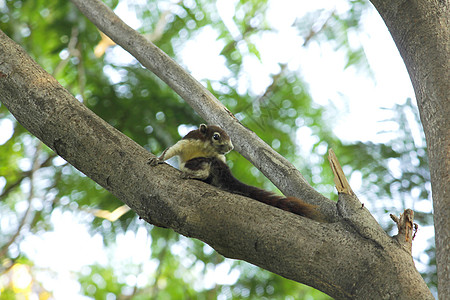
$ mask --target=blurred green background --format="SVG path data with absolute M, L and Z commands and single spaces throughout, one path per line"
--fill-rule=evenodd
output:
M 362 138 L 349 139 L 353 131 L 341 129 L 357 115 L 351 108 L 354 102 L 350 96 L 338 90 L 329 98 L 319 91 L 335 88 L 341 76 L 325 66 L 313 67 L 323 83 L 313 83 L 302 63 L 310 58 L 306 55 L 336 53 L 341 70 L 376 86 L 376 72 L 368 60 L 364 46 L 365 21 L 376 13 L 367 1 L 339 1 L 331 6 L 325 2 L 294 10 L 289 1 L 117 1 L 107 0 L 107 5 L 116 10 L 126 21 L 190 71 L 244 124 L 295 165 L 316 189 L 333 200 L 337 199 L 326 155 L 327 149 L 333 147 L 355 191 L 388 233 L 395 234 L 394 223 L 389 220 L 389 213 L 399 214 L 406 208 L 413 208 L 420 227 L 414 260 L 432 291 L 436 290 L 436 277 L 431 208 L 431 189 L 425 143 L 414 100 L 407 97 L 398 98 L 392 89 L 392 105 L 375 104 L 386 117 L 373 124 L 355 123 L 354 132 L 364 130 L 364 126 L 375 128 L 375 135 L 370 131 Z M 0 105 L 0 299 L 330 299 L 326 295 L 309 287 L 296 283 L 244 262 L 225 259 L 202 242 L 180 236 L 171 230 L 154 227 L 140 220 L 131 210 L 116 218 L 109 213 L 122 207 L 122 203 L 56 155 L 16 122 L 5 106 Z M 80 101 L 109 123 L 153 153 L 158 154 L 204 121 L 168 87 L 119 47 L 109 43 L 91 23 L 68 1 L 18 0 L 0 0 L 0 28 L 22 47 Z M 227 155 L 233 174 L 244 182 L 271 190 L 276 188 L 236 151 Z M 293 46 L 284 52 L 268 48 L 287 38 Z M 282 31 L 284 14 L 289 22 L 288 32 Z

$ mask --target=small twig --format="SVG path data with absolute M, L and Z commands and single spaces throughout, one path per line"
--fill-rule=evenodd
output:
M 157 41 L 163 36 L 165 28 L 166 27 L 168 18 L 167 17 L 171 12 L 169 9 L 162 12 L 156 24 L 155 28 L 152 33 L 145 34 L 145 37 L 151 42 L 155 42 Z
M 398 217 L 392 214 L 390 214 L 391 219 L 398 225 L 399 224 L 399 220 Z
M 70 39 L 67 46 L 69 54 L 65 59 L 61 60 L 57 66 L 55 68 L 52 74 L 53 77 L 57 77 L 56 76 L 60 71 L 64 69 L 64 68 L 67 64 L 72 56 L 74 56 L 76 51 L 77 51 L 76 46 L 78 42 L 78 38 L 79 32 L 77 27 L 73 27 L 72 30 Z
M 334 16 L 335 12 L 333 10 L 329 17 L 325 20 L 321 27 L 317 30 L 314 30 L 312 27 L 311 29 L 308 35 L 307 37 L 306 35 L 304 42 L 302 46 L 306 46 L 311 40 L 311 39 L 326 28 L 330 19 Z
M 394 237 L 411 252 L 412 244 L 412 240 L 414 239 L 418 229 L 418 225 L 413 222 L 414 216 L 414 212 L 410 209 L 406 209 L 401 215 L 400 213 L 400 218 L 392 214 L 390 214 L 391 219 L 396 223 L 398 230 L 398 234 Z
M 14 182 L 7 186 L 0 195 L 0 200 L 5 199 L 6 199 L 7 195 L 20 185 L 23 180 L 28 177 L 30 172 L 28 170 L 27 172 L 23 172 L 21 176 Z

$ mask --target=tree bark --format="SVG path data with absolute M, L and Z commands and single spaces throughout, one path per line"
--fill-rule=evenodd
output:
M 335 209 L 338 213 L 335 222 L 319 223 L 238 195 L 230 194 L 198 181 L 181 179 L 178 171 L 167 165 L 148 167 L 147 162 L 151 154 L 102 120 L 73 97 L 27 55 L 23 50 L 0 31 L 0 99 L 21 124 L 72 165 L 112 193 L 133 209 L 138 215 L 149 223 L 170 228 L 185 236 L 197 238 L 207 243 L 226 257 L 241 259 L 288 278 L 314 287 L 337 299 L 434 299 L 425 283 L 415 268 L 411 254 L 405 246 L 411 243 L 411 238 L 389 237 L 353 193 L 342 191 Z M 340 169 L 336 159 L 332 158 L 334 171 Z M 313 200 L 321 204 L 323 196 Z
M 433 205 L 436 242 L 436 253 L 438 280 L 438 293 L 440 299 L 450 299 L 450 2 L 446 0 L 425 1 L 421 0 L 404 1 L 370 0 L 374 5 L 384 20 L 404 61 L 412 81 L 426 138 L 429 159 L 433 197 Z

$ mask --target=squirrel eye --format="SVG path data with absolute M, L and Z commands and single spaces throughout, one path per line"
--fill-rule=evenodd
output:
M 219 140 L 220 136 L 218 133 L 214 133 L 213 138 L 215 140 Z

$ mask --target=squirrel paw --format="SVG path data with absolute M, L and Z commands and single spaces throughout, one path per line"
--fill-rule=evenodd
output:
M 181 172 L 180 178 L 183 179 L 196 179 L 195 177 L 190 174 L 186 172 Z
M 206 174 L 203 172 L 185 172 L 183 170 L 180 176 L 183 179 L 187 179 L 202 180 L 202 181 L 208 178 L 208 174 Z
M 164 163 L 165 162 L 156 157 L 152 157 L 152 159 L 151 157 L 147 163 L 148 164 L 151 166 L 156 166 L 156 165 Z

